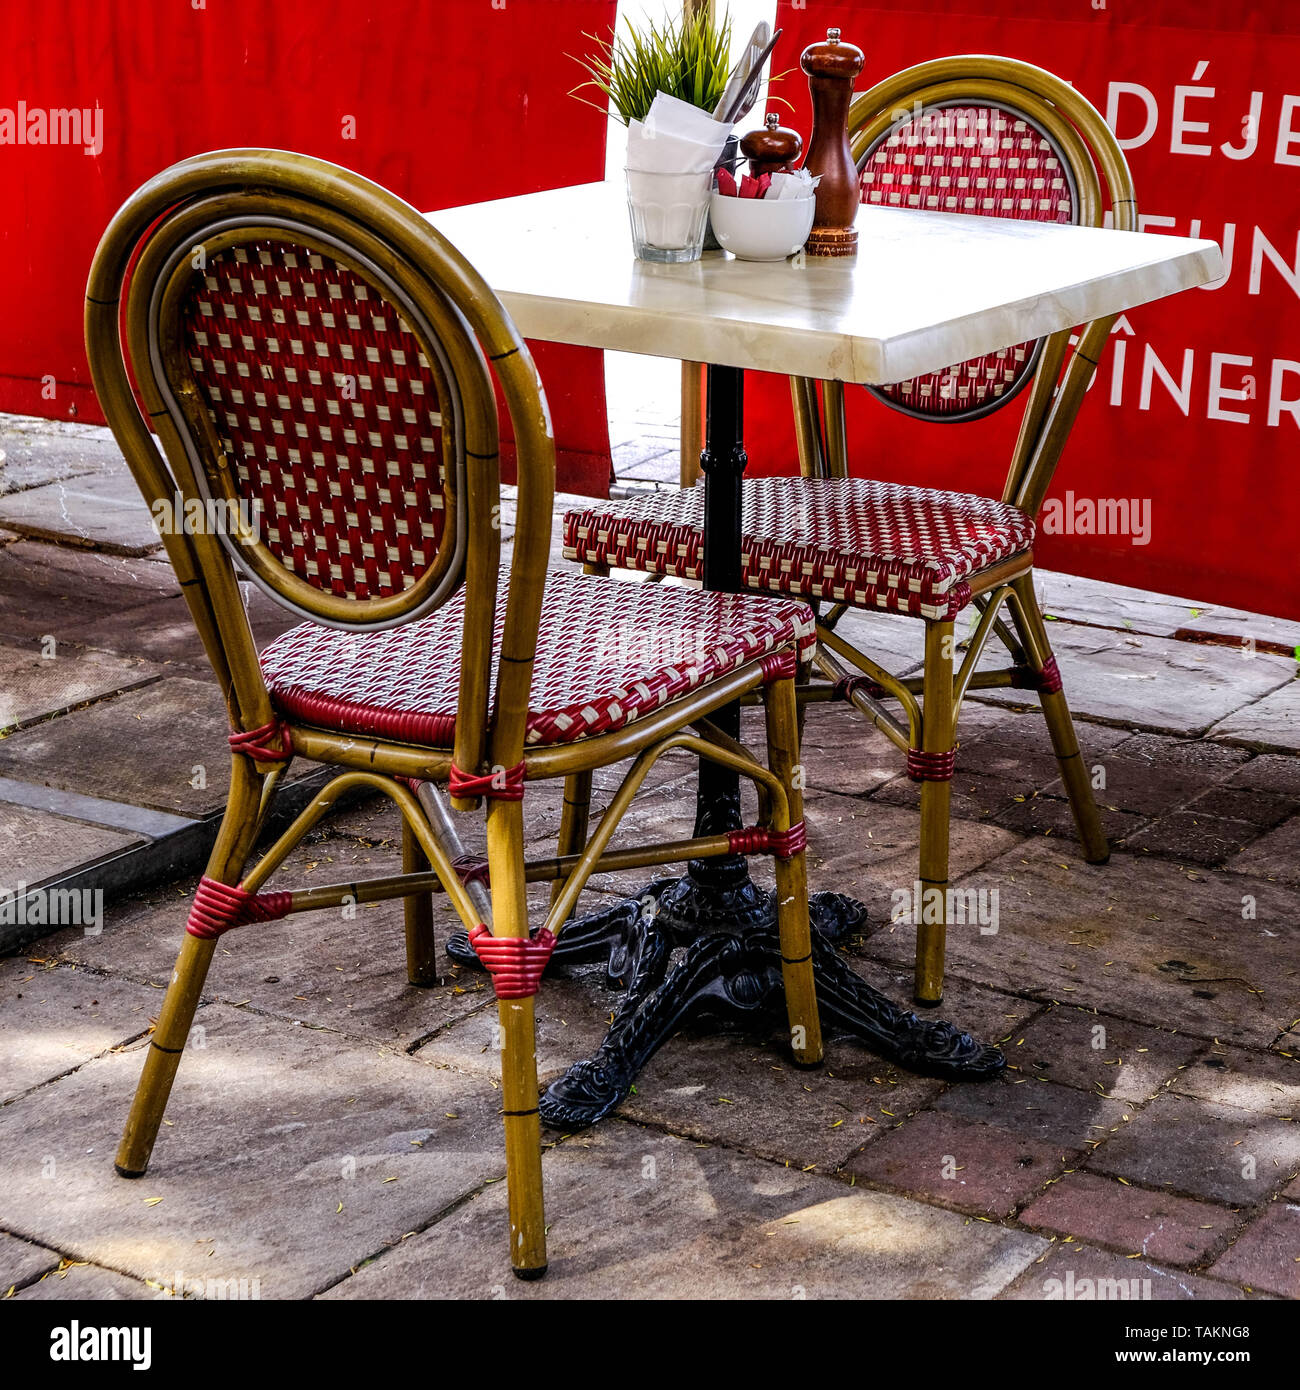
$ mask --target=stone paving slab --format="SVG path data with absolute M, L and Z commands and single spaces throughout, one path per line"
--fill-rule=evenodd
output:
M 1199 740 L 1178 739 L 1145 733 L 1129 736 L 1127 731 L 1106 730 L 1113 742 L 1107 747 L 1101 726 L 1089 725 L 1079 730 L 1080 741 L 1095 780 L 1101 781 L 1096 793 L 1099 804 L 1149 817 L 1162 816 L 1183 806 L 1210 788 L 1222 786 L 1243 771 L 1249 760 L 1247 752 Z M 1048 795 L 1064 795 L 1062 784 L 1055 778 L 1044 787 Z
M 1288 683 L 1244 708 L 1239 708 L 1215 724 L 1209 731 L 1208 737 L 1230 744 L 1263 750 L 1300 751 L 1300 680 L 1291 679 Z
M 0 524 L 20 534 L 64 544 L 88 546 L 117 554 L 142 556 L 162 548 L 149 511 L 134 482 L 124 465 L 0 497 Z
M 1300 1122 L 1300 1060 L 1267 1053 L 1249 1052 L 1216 1044 L 1176 1074 L 1170 1088 L 1174 1093 Z
M 1235 1210 L 1204 1202 L 1139 1188 L 1086 1172 L 1069 1173 L 1053 1184 L 1020 1214 L 1021 1223 L 1035 1230 L 1079 1237 L 1130 1256 L 1134 1254 L 1166 1264 L 1189 1265 L 1201 1263 L 1214 1247 L 1221 1246 L 1239 1225 Z
M 1125 848 L 1135 853 L 1149 853 L 1176 860 L 1180 865 L 1217 866 L 1234 857 L 1261 835 L 1261 828 L 1244 821 L 1201 814 L 1190 809 L 1174 813 L 1136 831 L 1125 839 Z
M 147 1177 L 129 1182 L 115 1175 L 111 1160 L 144 1057 L 139 1047 L 91 1061 L 75 1073 L 0 1110 L 0 1141 L 6 1156 L 6 1179 L 0 1194 L 0 1227 L 82 1259 L 172 1287 L 177 1273 L 188 1279 L 259 1279 L 262 1298 L 309 1297 L 504 1170 L 498 1094 L 491 1088 L 371 1045 L 359 1045 L 215 1004 L 200 1010 Z M 503 1220 L 493 1251 L 503 1269 L 507 1240 Z
M 1249 1205 L 1267 1198 L 1300 1171 L 1300 1125 L 1252 1111 L 1169 1094 L 1158 1097 L 1088 1159 L 1087 1167 L 1094 1171 L 1234 1205 Z
M 852 1041 L 828 1032 L 824 1067 L 807 1073 L 790 1066 L 783 1031 L 777 1026 L 761 1046 L 752 1039 L 729 1035 L 708 1037 L 680 1036 L 658 1052 L 639 1078 L 636 1091 L 619 1112 L 690 1138 L 719 1142 L 780 1161 L 828 1172 L 840 1168 L 852 1155 L 938 1095 L 943 1083 L 895 1068 Z M 1033 1010 L 1033 1004 L 994 992 L 969 989 L 954 992 L 945 1003 L 945 1016 L 981 1038 L 1000 1039 Z M 888 984 L 866 972 L 878 988 Z
M 1046 1247 L 1039 1237 L 982 1224 L 882 1193 L 847 1188 L 843 1183 L 623 1123 L 607 1124 L 589 1135 L 562 1143 L 544 1159 L 550 1267 L 546 1279 L 524 1284 L 502 1273 L 504 1186 L 497 1184 L 328 1292 L 327 1298 L 492 1297 L 510 1299 L 606 1298 L 626 1290 L 644 1299 L 991 1298 Z
M 836 626 L 837 633 L 894 675 L 905 676 L 918 672 L 922 665 L 924 650 L 924 623 L 906 616 L 853 608 L 845 614 Z
M 1035 568 L 1035 586 L 1041 607 L 1050 618 L 1080 625 L 1089 625 L 1171 638 L 1175 632 L 1214 610 L 1208 605 L 1169 595 L 1135 589 L 1109 582 Z M 1048 633 L 1054 640 L 1058 627 L 1053 621 Z
M 952 818 L 999 826 L 1017 835 L 1052 836 L 1075 842 L 1074 850 L 1077 854 L 1077 831 L 1069 803 L 1063 796 L 1044 795 L 1027 787 L 1025 781 L 973 775 L 958 769 L 952 781 L 950 796 L 950 814 Z M 1147 825 L 1143 817 L 1102 804 L 1099 808 L 1106 837 L 1112 845 L 1120 844 Z M 920 792 L 918 785 L 905 778 L 898 778 L 881 789 L 871 800 L 919 810 Z
M 0 903 L 16 891 L 20 883 L 30 887 L 60 878 L 83 866 L 143 842 L 143 837 L 0 801 L 0 893 Z
M 1059 623 L 1052 625 L 1050 635 L 1059 660 L 1066 695 L 1075 718 L 1175 735 L 1199 736 L 1293 678 L 1295 660 L 1261 654 L 1248 661 L 1239 651 Z M 1037 701 L 1029 692 L 992 689 L 971 692 L 970 700 L 1028 708 Z
M 986 865 L 962 883 L 997 885 L 1000 891 L 999 930 L 993 935 L 958 926 L 948 934 L 948 972 L 982 983 L 1069 1003 L 1102 1003 L 1114 1014 L 1207 1037 L 1266 1048 L 1300 1013 L 1300 936 L 1295 929 L 1297 902 L 1294 890 L 1252 878 L 1183 869 L 1150 856 L 1114 853 L 1106 866 L 1088 866 L 1051 841 L 1031 842 Z M 868 939 L 868 952 L 900 961 L 911 958 L 911 936 L 880 932 Z M 1247 897 L 1255 917 L 1242 919 Z
M 43 1274 L 58 1267 L 61 1259 L 57 1253 L 46 1248 L 0 1232 L 0 1297 L 12 1288 L 28 1283 Z
M 1081 1150 L 1099 1143 L 1129 1119 L 1129 1108 L 1119 1101 L 1009 1071 L 998 1080 L 985 1085 L 950 1085 L 933 1107 L 941 1113 L 990 1124 L 1012 1135 L 1040 1140 L 1063 1149 Z
M 1240 1236 L 1232 1246 L 1212 1267 L 1212 1273 L 1224 1279 L 1292 1299 L 1300 1299 L 1300 1205 L 1280 1199 L 1265 1210 Z
M 810 798 L 807 804 L 809 882 L 813 890 L 833 890 L 849 894 L 867 905 L 871 922 L 889 922 L 895 914 L 895 893 L 907 893 L 909 904 L 918 873 L 919 811 L 895 806 L 874 798 L 868 801 L 828 794 Z M 970 874 L 982 880 L 987 866 L 1020 843 L 1019 838 L 1003 828 L 971 821 L 953 820 L 950 833 L 950 874 L 953 879 Z
M 1200 633 L 1244 641 L 1253 640 L 1260 645 L 1267 643 L 1282 647 L 1294 652 L 1300 645 L 1300 622 L 1252 613 L 1245 610 L 1216 606 L 1208 609 L 1184 625 L 1184 631 L 1192 633 Z
M 94 1303 L 112 1301 L 136 1301 L 154 1299 L 164 1295 L 147 1283 L 89 1263 L 70 1265 L 56 1272 L 49 1273 L 15 1294 L 15 1299 L 31 1301 L 66 1301 Z
M 846 1165 L 846 1173 L 944 1206 L 992 1219 L 1006 1218 L 1044 1189 L 1045 1184 L 1074 1163 L 1076 1151 L 1043 1140 L 1010 1133 L 995 1126 L 929 1110 L 909 1119 L 873 1143 Z
M 214 681 L 171 677 L 53 721 L 24 729 L 0 742 L 0 774 L 61 789 L 190 816 L 206 815 L 224 808 L 229 779 L 228 721 L 224 703 Z M 289 773 L 291 781 L 308 773 L 312 765 L 296 759 Z
M 1238 873 L 1260 876 L 1265 879 L 1300 885 L 1300 816 L 1296 816 L 1270 833 L 1256 840 L 1227 862 L 1227 867 Z
M 1245 1297 L 1240 1289 L 1186 1272 L 1166 1269 L 1145 1260 L 1136 1260 L 1076 1243 L 1054 1245 L 1049 1254 L 1022 1274 L 999 1298 L 1022 1301 L 1107 1301 L 1240 1300 Z
M 0 1078 L 0 1104 L 148 1031 L 162 997 L 145 986 L 79 969 L 57 968 L 23 956 L 0 959 L 0 1052 L 5 1058 Z
M 858 796 L 866 794 L 903 775 L 904 758 L 897 748 L 854 709 L 838 704 L 808 706 L 801 752 L 807 771 L 806 801 L 827 793 Z
M 33 417 L 7 415 L 0 418 L 0 495 L 14 493 L 53 482 L 122 468 L 122 458 L 108 429 L 49 421 Z
M 0 669 L 5 670 L 5 682 L 0 694 L 0 734 L 15 727 L 62 713 L 85 703 L 156 680 L 164 674 L 161 668 L 143 661 L 52 642 L 43 649 L 39 646 L 23 647 L 0 642 Z
M 338 909 L 304 913 L 230 934 L 219 943 L 205 987 L 207 997 L 306 1027 L 327 1030 L 404 1049 L 472 1009 L 489 1004 L 493 997 L 486 975 L 458 968 L 447 957 L 440 984 L 417 989 L 407 982 L 402 903 L 398 900 L 359 906 L 350 918 Z M 159 988 L 166 986 L 183 934 L 194 883 L 188 882 L 155 891 L 112 912 L 100 937 L 65 931 L 43 944 L 63 959 L 112 970 Z M 389 850 L 364 848 L 347 841 L 331 840 L 298 848 L 271 884 L 299 887 L 378 876 L 401 868 Z M 434 899 L 439 947 L 459 923 L 441 896 Z M 424 1060 L 443 1062 L 436 1044 Z
M 1204 1043 L 1194 1037 L 1147 1027 L 1138 1023 L 1070 1005 L 1056 1005 L 1032 1021 L 1014 1047 L 1008 1049 L 1009 1065 L 1020 1075 L 1046 1078 L 1054 1082 L 1129 1103 L 1150 1099 L 1203 1049 Z

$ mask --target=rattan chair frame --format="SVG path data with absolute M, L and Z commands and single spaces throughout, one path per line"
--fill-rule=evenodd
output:
M 1099 865 L 1109 858 L 1109 847 L 1054 659 L 1033 583 L 1033 554 L 1026 550 L 969 577 L 978 621 L 970 635 L 959 641 L 953 622 L 926 618 L 924 674 L 904 679 L 893 674 L 834 631 L 848 604 L 833 605 L 819 618 L 815 680 L 799 688 L 801 721 L 808 706 L 828 703 L 855 673 L 880 688 L 878 694 L 851 687 L 847 699 L 900 749 L 941 756 L 956 748 L 956 720 L 970 690 L 1016 687 L 1037 690 L 1086 860 Z M 1102 227 L 1107 206 L 1114 229 L 1137 229 L 1135 191 L 1126 160 L 1103 118 L 1083 96 L 1044 68 L 994 55 L 959 55 L 908 67 L 855 98 L 848 115 L 851 151 L 859 167 L 894 124 L 934 107 L 987 102 L 1021 114 L 1052 142 L 1068 170 L 1079 225 Z M 1000 499 L 1037 516 L 1116 316 L 1091 321 L 1077 336 L 1064 329 L 1041 339 L 1023 387 L 996 402 L 999 408 L 1018 398 L 1024 411 Z M 920 878 L 923 890 L 937 909 L 917 925 L 914 998 L 927 1007 L 942 1001 L 947 901 L 950 780 L 921 781 Z M 801 477 L 847 478 L 850 464 L 842 381 L 789 379 Z M 1013 665 L 996 670 L 976 670 L 991 638 L 1007 648 Z
M 555 883 L 545 929 L 558 936 L 592 873 L 736 853 L 725 834 L 611 850 L 612 837 L 649 769 L 666 751 L 682 749 L 732 768 L 758 787 L 761 826 L 779 837 L 802 821 L 793 649 L 773 669 L 756 660 L 618 730 L 554 746 L 526 746 L 526 720 L 548 558 L 555 449 L 544 393 L 526 346 L 497 298 L 464 258 L 411 207 L 369 181 L 320 160 L 279 151 L 230 149 L 184 160 L 147 183 L 119 210 L 96 252 L 87 287 L 86 342 L 96 393 L 145 500 L 228 495 L 230 485 L 177 329 L 178 303 L 193 269 L 189 258 L 273 233 L 328 255 L 380 288 L 414 332 L 454 416 L 443 432 L 449 502 L 439 556 L 409 589 L 373 601 L 340 596 L 304 584 L 257 545 L 175 527 L 162 539 L 238 734 L 278 727 L 278 738 L 234 754 L 226 810 L 207 866 L 206 879 L 255 895 L 341 795 L 361 790 L 382 793 L 395 803 L 403 823 L 402 873 L 291 891 L 287 913 L 404 898 L 408 977 L 417 986 L 437 983 L 431 893 L 443 892 L 468 930 L 487 920 L 494 937 L 529 938 L 525 888 L 530 881 Z M 239 589 L 240 577 L 252 578 L 285 607 L 320 623 L 368 631 L 411 621 L 463 583 L 466 597 L 455 747 L 436 749 L 335 732 L 280 717 L 268 692 Z M 521 1277 L 538 1277 L 546 1267 L 533 996 L 499 998 L 511 1265 Z M 428 784 L 447 781 L 454 766 L 479 773 L 522 765 L 524 782 L 564 778 L 566 807 L 555 857 L 526 862 L 522 800 L 486 798 L 490 913 L 421 801 Z M 123 1177 L 145 1173 L 217 941 L 186 932 L 115 1163 Z M 823 1055 L 812 976 L 804 854 L 776 857 L 783 972 L 795 1059 L 813 1065 Z M 498 426 L 489 362 L 510 414 L 518 455 L 518 521 L 496 677 L 492 665 L 500 560 Z M 337 769 L 332 779 L 255 862 L 255 852 L 290 752 Z M 764 701 L 768 746 L 766 763 L 712 728 L 708 716 L 742 695 Z M 586 834 L 593 769 L 633 759 L 594 834 Z M 451 798 L 460 812 L 480 809 L 480 798 Z

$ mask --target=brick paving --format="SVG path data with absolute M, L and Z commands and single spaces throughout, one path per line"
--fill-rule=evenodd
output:
M 110 1160 L 226 783 L 220 710 L 179 594 L 103 430 L 9 420 L 0 433 L 0 628 L 0 888 L 102 887 L 109 903 L 102 929 L 0 926 L 0 1116 L 0 1296 L 142 1298 L 233 1278 L 272 1298 L 689 1296 L 1054 1298 L 1077 1280 L 1134 1280 L 1149 1298 L 1300 1297 L 1300 692 L 1293 655 L 1300 624 L 1054 574 L 1041 577 L 1054 642 L 1115 846 L 1108 866 L 1082 863 L 1042 723 L 1022 692 L 982 692 L 968 702 L 954 791 L 953 878 L 1000 894 L 998 932 L 952 931 L 945 1016 L 1004 1045 L 1011 1065 L 1000 1081 L 965 1088 L 914 1076 L 832 1037 L 822 1072 L 794 1072 L 774 1032 L 676 1037 L 652 1060 L 623 1109 L 586 1136 L 546 1138 L 551 1275 L 535 1286 L 508 1279 L 491 991 L 452 965 L 432 990 L 406 985 L 398 904 L 293 918 L 222 942 L 148 1179 L 120 1182 Z M 846 709 L 810 713 L 806 742 L 811 886 L 854 892 L 872 911 L 869 930 L 843 947 L 850 965 L 900 1001 L 910 992 L 911 928 L 889 920 L 892 893 L 915 877 L 917 798 L 889 745 Z M 385 805 L 344 807 L 290 858 L 281 880 L 304 883 L 382 871 L 395 862 L 399 826 Z M 539 999 L 539 1066 L 546 1079 L 595 1046 L 617 997 L 594 967 L 549 976 Z M 673 485 L 677 467 L 673 422 L 649 409 L 615 425 L 616 465 L 627 486 Z M 626 832 L 675 834 L 690 825 L 694 777 L 684 760 L 665 760 Z M 916 665 L 918 626 L 853 619 L 900 669 Z M 554 787 L 529 796 L 530 838 L 539 852 L 558 824 Z M 261 641 L 292 621 L 251 596 Z M 587 896 L 594 905 L 633 881 L 604 875 Z M 297 797 L 310 795 L 315 770 L 295 768 Z

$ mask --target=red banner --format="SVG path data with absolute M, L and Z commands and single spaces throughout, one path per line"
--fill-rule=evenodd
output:
M 378 181 L 421 209 L 431 209 L 601 178 L 606 120 L 568 95 L 580 72 L 569 56 L 589 46 L 583 34 L 609 32 L 615 0 L 386 0 L 381 6 L 322 0 L 47 0 L 0 5 L 0 184 L 6 204 L 0 223 L 0 294 L 6 331 L 0 337 L 0 410 L 100 422 L 81 343 L 85 278 L 97 241 L 115 209 L 141 182 L 180 158 L 210 149 L 258 145 L 300 151 L 339 163 Z M 606 494 L 610 467 L 601 353 L 537 346 L 560 449 L 560 487 L 597 495 Z
M 781 0 L 776 24 L 785 30 L 774 68 L 794 70 L 775 90 L 796 106 L 790 122 L 807 135 L 811 109 L 797 54 L 834 24 L 868 55 L 858 91 L 913 63 L 962 52 L 996 53 L 1042 65 L 1077 87 L 1108 118 L 1131 162 L 1144 229 L 1213 239 L 1222 245 L 1228 272 L 1223 282 L 1133 310 L 1119 319 L 1044 511 L 1036 552 L 1043 566 L 1288 617 L 1300 617 L 1300 586 L 1292 547 L 1300 525 L 1300 491 L 1296 471 L 1300 402 L 1300 349 L 1293 329 L 1300 292 L 1300 8 L 1281 0 L 1264 5 L 1148 0 L 1074 0 L 1049 19 L 1033 0 L 938 0 L 921 8 L 888 8 L 862 0 Z M 982 421 L 949 425 L 917 423 L 852 390 L 850 424 L 854 471 L 887 479 L 998 494 L 1020 416 L 1016 404 Z M 750 386 L 748 434 L 754 473 L 794 471 L 794 447 L 785 382 L 767 378 Z

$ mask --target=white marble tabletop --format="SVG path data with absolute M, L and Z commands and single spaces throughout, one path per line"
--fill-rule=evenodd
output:
M 582 185 L 429 213 L 427 219 L 477 267 L 527 338 L 875 385 L 900 380 L 1213 281 L 1224 273 L 1219 249 L 1213 241 L 863 205 L 856 219 L 860 245 L 854 258 L 745 263 L 719 251 L 684 265 L 650 264 L 633 257 L 624 187 L 613 182 Z

